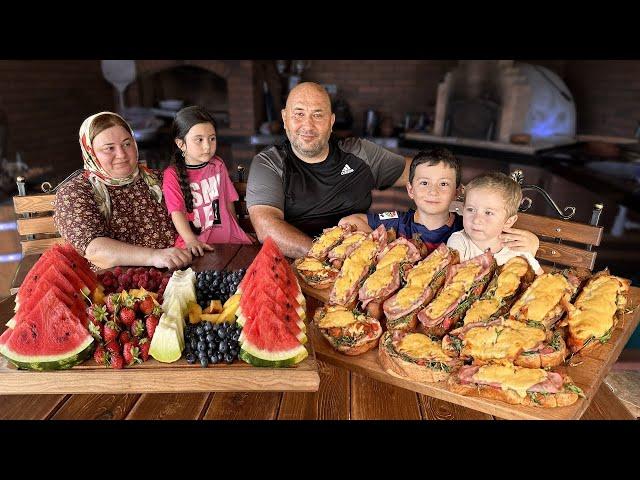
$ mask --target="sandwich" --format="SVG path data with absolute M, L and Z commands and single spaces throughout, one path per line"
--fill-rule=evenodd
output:
M 406 276 L 406 284 L 398 292 L 383 303 L 383 310 L 386 317 L 386 327 L 390 330 L 398 329 L 406 331 L 413 330 L 417 323 L 417 314 L 419 310 L 429 303 L 443 285 L 445 280 L 447 268 L 459 262 L 459 252 L 441 243 L 432 253 L 413 267 Z
M 490 250 L 462 263 L 449 266 L 443 288 L 438 294 L 427 306 L 418 313 L 418 319 L 421 323 L 421 327 L 425 333 L 441 338 L 457 324 L 471 304 L 480 297 L 496 269 L 496 262 Z
M 569 308 L 570 302 L 580 285 L 580 280 L 574 272 L 567 270 L 567 271 L 547 273 L 537 277 L 510 309 L 509 318 L 531 324 L 541 324 L 546 328 L 550 330 Z
M 568 332 L 567 341 L 571 351 L 575 353 L 580 350 L 588 350 L 600 344 L 606 343 L 610 338 L 614 328 L 624 311 L 629 293 L 630 280 L 611 275 L 606 268 L 589 279 L 578 296 L 574 304 L 569 306 L 568 314 L 563 321 L 562 325 L 568 325 Z
M 497 270 L 482 296 L 474 302 L 464 316 L 464 324 L 475 322 L 483 322 L 497 318 L 507 313 L 520 294 L 527 288 L 535 278 L 535 273 L 527 260 L 519 255 L 509 260 Z
M 382 333 L 381 325 L 376 319 L 367 316 L 363 313 L 356 310 L 352 310 L 340 305 L 327 305 L 316 310 L 313 318 L 314 324 L 335 350 L 350 356 L 358 355 L 375 348 Z
M 553 367 L 561 364 L 567 356 L 567 348 L 559 332 L 551 333 L 541 326 L 530 326 L 525 323 L 502 318 L 486 322 L 475 322 L 451 331 L 442 341 L 442 349 L 448 355 L 459 358 L 465 361 L 471 361 L 476 365 L 486 364 L 496 360 L 501 361 L 509 361 L 519 366 L 534 368 L 540 368 Z
M 329 297 L 329 304 L 334 305 L 342 305 L 350 309 L 355 307 L 358 295 L 358 291 L 362 283 L 369 274 L 374 263 L 376 256 L 386 244 L 387 235 L 384 226 L 380 225 L 377 229 L 371 232 L 349 255 L 345 260 L 331 290 Z
M 383 369 L 393 375 L 421 382 L 439 382 L 447 379 L 449 374 L 462 366 L 462 360 L 450 357 L 444 353 L 440 343 L 421 333 L 410 333 L 399 331 L 387 331 L 381 336 L 378 353 L 378 360 Z
M 322 234 L 314 240 L 314 241 L 306 256 L 322 260 L 326 258 L 330 250 L 341 243 L 346 235 L 354 230 L 355 226 L 347 224 L 324 229 Z
M 340 269 L 345 259 L 368 235 L 366 232 L 358 231 L 346 233 L 342 241 L 342 242 L 329 251 L 328 256 L 328 260 L 333 268 Z
M 413 243 L 404 238 L 400 238 L 387 245 L 377 256 L 376 270 L 370 275 L 359 290 L 359 298 L 363 309 L 367 309 L 368 314 L 379 320 L 382 318 L 382 303 L 400 288 L 402 275 L 412 267 L 413 263 L 420 259 L 420 252 Z
M 577 401 L 579 397 L 584 397 L 582 390 L 574 384 L 569 376 L 538 368 L 531 368 L 519 367 L 509 363 L 497 364 L 463 366 L 454 374 L 449 377 L 447 385 L 452 392 L 468 396 L 473 396 L 502 401 L 511 404 L 549 408 L 566 406 L 571 405 Z
M 294 262 L 293 266 L 300 279 L 312 288 L 321 289 L 327 289 L 333 284 L 339 272 L 339 270 L 316 258 L 307 256 L 296 259 Z

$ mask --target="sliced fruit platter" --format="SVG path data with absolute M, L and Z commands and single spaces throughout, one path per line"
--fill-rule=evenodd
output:
M 266 239 L 262 248 L 247 269 L 196 272 L 190 268 L 169 273 L 154 269 L 118 267 L 95 274 L 83 258 L 68 244 L 58 245 L 45 252 L 26 277 L 15 298 L 14 316 L 1 322 L 6 328 L 0 337 L 0 393 L 155 392 L 165 391 L 268 390 L 317 391 L 319 380 L 314 352 L 307 343 L 305 319 L 305 299 L 291 267 L 271 239 Z
M 322 302 L 315 311 L 310 335 L 320 359 L 396 385 L 504 418 L 579 418 L 587 407 L 639 321 L 640 289 L 630 287 L 630 281 L 611 274 L 606 269 L 593 275 L 585 271 L 550 269 L 537 277 L 526 259 L 517 256 L 499 267 L 490 251 L 461 262 L 458 252 L 443 245 L 427 253 L 419 240 L 399 238 L 380 227 L 349 245 L 338 265 L 332 253 L 355 234 L 342 226 L 328 229 L 316 240 L 307 255 L 293 263 L 305 294 Z

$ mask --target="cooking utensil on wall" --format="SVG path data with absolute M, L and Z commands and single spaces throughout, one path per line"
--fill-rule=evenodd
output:
M 120 113 L 124 112 L 124 92 L 128 85 L 135 81 L 136 77 L 136 69 L 134 60 L 101 60 L 101 67 L 104 78 L 115 87 L 119 95 L 119 111 Z

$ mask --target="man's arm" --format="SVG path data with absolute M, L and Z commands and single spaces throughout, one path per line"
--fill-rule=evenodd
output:
M 402 173 L 398 179 L 397 179 L 393 185 L 395 187 L 405 187 L 406 185 L 409 181 L 409 176 L 410 166 L 412 161 L 412 157 L 404 157 L 405 159 L 405 167 Z
M 284 219 L 284 213 L 279 209 L 271 206 L 263 205 L 254 205 L 248 209 L 251 221 L 255 229 L 258 239 L 262 243 L 265 237 L 270 235 L 284 255 L 291 258 L 303 257 L 308 251 L 313 243 L 310 237 L 288 223 Z
M 133 245 L 106 237 L 99 237 L 92 240 L 88 245 L 85 251 L 85 257 L 92 263 L 101 268 L 108 268 L 119 265 L 124 266 L 153 266 L 159 268 L 164 268 L 177 269 L 182 268 L 190 264 L 192 260 L 192 256 L 189 251 L 174 247 L 162 249 L 156 249 Z

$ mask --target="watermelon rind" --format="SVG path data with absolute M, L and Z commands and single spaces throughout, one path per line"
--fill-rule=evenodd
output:
M 239 353 L 239 358 L 252 365 L 258 367 L 267 367 L 276 368 L 293 366 L 303 361 L 308 356 L 308 352 L 303 345 L 290 350 L 282 351 L 273 351 L 261 350 L 256 347 L 245 339 Z
M 4 356 L 14 365 L 20 369 L 43 371 L 53 370 L 68 369 L 81 363 L 92 355 L 95 344 L 92 336 L 88 335 L 86 339 L 75 349 L 68 352 L 63 355 L 47 355 L 29 356 L 20 354 L 12 350 L 5 344 L 0 347 L 0 353 Z

